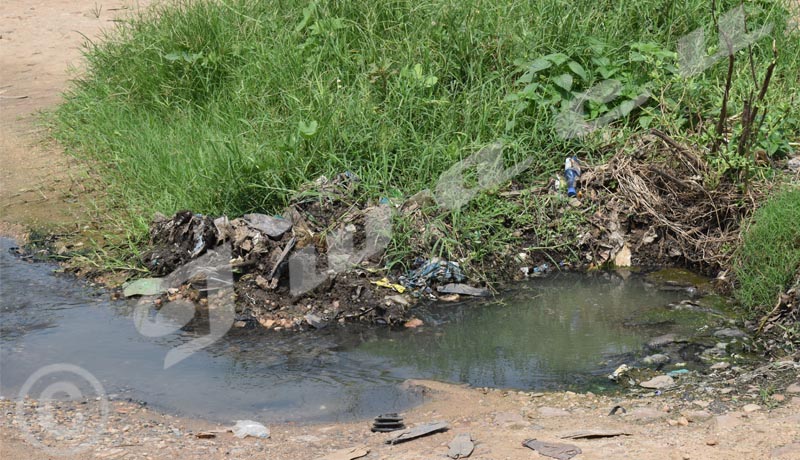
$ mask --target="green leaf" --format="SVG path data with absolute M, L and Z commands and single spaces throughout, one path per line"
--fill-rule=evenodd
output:
M 181 53 L 176 51 L 175 51 L 164 55 L 163 56 L 165 59 L 171 62 L 174 62 L 181 59 L 182 57 Z
M 438 81 L 438 77 L 430 75 L 432 76 L 426 76 L 423 83 L 426 88 L 429 88 L 435 85 Z
M 638 121 L 640 126 L 644 129 L 649 129 L 650 126 L 653 120 L 653 116 L 641 116 Z
M 569 60 L 569 56 L 566 55 L 562 53 L 555 53 L 544 56 L 544 59 L 546 59 L 556 65 L 560 65 Z
M 617 70 L 618 69 L 614 68 L 601 67 L 596 70 L 599 72 L 603 79 L 608 79 L 615 74 L 616 74 Z
M 569 74 L 562 74 L 552 78 L 553 83 L 554 83 L 566 91 L 570 91 L 572 87 L 573 83 L 573 77 Z
M 552 65 L 551 61 L 546 58 L 539 58 L 530 63 L 528 67 L 528 72 L 533 74 L 551 67 Z
M 311 122 L 307 124 L 303 121 L 298 122 L 298 129 L 303 136 L 309 138 L 315 135 L 317 131 L 318 127 L 318 123 L 316 120 L 312 120 Z
M 568 66 L 572 72 L 579 76 L 582 80 L 587 80 L 587 76 L 586 72 L 582 66 L 578 63 L 574 61 L 569 61 Z

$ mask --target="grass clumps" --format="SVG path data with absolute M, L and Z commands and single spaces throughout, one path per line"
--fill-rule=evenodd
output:
M 767 201 L 755 212 L 749 225 L 743 233 L 743 240 L 735 255 L 735 274 L 738 281 L 736 296 L 743 306 L 754 316 L 765 313 L 774 306 L 778 294 L 784 291 L 792 281 L 800 266 L 800 199 L 800 189 L 794 188 L 777 193 Z
M 169 215 L 183 208 L 210 215 L 279 212 L 297 188 L 319 176 L 351 171 L 360 177 L 364 201 L 409 196 L 423 189 L 433 189 L 441 173 L 491 142 L 504 141 L 504 160 L 508 166 L 531 158 L 531 167 L 517 180 L 527 187 L 544 185 L 550 175 L 561 173 L 566 155 L 577 155 L 591 164 L 620 148 L 629 134 L 655 127 L 705 131 L 703 120 L 716 114 L 724 84 L 725 64 L 716 65 L 687 81 L 678 75 L 676 52 L 679 38 L 700 27 L 715 37 L 712 2 L 704 0 L 617 2 L 545 0 L 312 1 L 304 0 L 167 1 L 126 22 L 101 41 L 86 48 L 86 69 L 55 114 L 55 134 L 62 142 L 98 164 L 125 230 L 134 242 L 145 237 L 148 222 L 155 212 Z M 537 237 L 532 246 L 571 245 L 578 211 L 555 234 L 533 200 L 512 200 L 492 193 L 482 194 L 462 210 L 430 225 L 442 235 L 429 247 L 441 255 L 478 263 L 517 240 L 514 225 L 528 225 Z M 800 89 L 796 76 L 800 50 L 797 38 L 784 34 L 790 15 L 780 2 L 748 2 L 748 24 L 773 24 L 780 56 L 768 97 L 776 100 L 763 127 L 773 130 L 774 119 L 775 152 L 800 121 L 783 115 L 798 111 L 799 102 L 787 97 Z M 554 128 L 553 120 L 579 93 L 612 76 L 621 83 L 623 119 L 587 138 L 564 140 Z M 751 73 L 761 73 L 772 58 L 771 38 L 752 45 L 753 65 L 737 65 L 729 112 L 752 91 Z M 398 261 L 409 251 L 402 225 L 397 228 L 389 256 Z M 586 115 L 598 119 L 621 104 L 589 102 Z M 640 108 L 623 105 L 646 91 L 653 95 Z M 718 13 L 740 6 L 738 1 L 717 1 Z M 708 55 L 716 53 L 717 38 L 709 38 Z

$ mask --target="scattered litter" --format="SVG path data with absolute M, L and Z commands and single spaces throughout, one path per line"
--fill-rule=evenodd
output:
M 630 371 L 630 367 L 626 364 L 622 364 L 613 372 L 608 376 L 609 379 L 614 381 L 618 381 L 620 377 L 624 376 L 625 375 Z
M 219 434 L 227 432 L 229 430 L 209 430 L 207 431 L 202 431 L 195 434 L 195 437 L 199 439 L 211 439 L 215 438 L 217 434 Z
M 371 431 L 374 432 L 390 432 L 404 429 L 403 418 L 396 413 L 389 413 L 387 414 L 383 414 L 375 417 Z
M 355 446 L 357 447 L 348 448 L 335 451 L 328 454 L 322 457 L 317 458 L 316 460 L 351 460 L 363 457 L 367 455 L 370 451 L 368 447 L 364 446 Z
M 448 457 L 455 459 L 466 458 L 470 456 L 474 449 L 474 444 L 471 435 L 468 433 L 459 433 L 449 444 Z
M 292 223 L 289 221 L 281 217 L 274 217 L 262 214 L 246 214 L 242 217 L 250 226 L 274 239 L 278 239 L 292 227 Z
M 236 438 L 244 438 L 249 436 L 261 438 L 269 438 L 270 432 L 265 426 L 257 422 L 249 420 L 238 420 L 231 430 Z
M 385 441 L 388 444 L 396 444 L 432 434 L 448 430 L 449 426 L 446 422 L 436 422 L 422 425 L 402 431 L 395 436 Z
M 489 291 L 485 288 L 478 288 L 474 287 L 464 284 L 451 284 L 453 283 L 440 286 L 437 289 L 438 292 L 446 294 L 456 294 L 474 296 L 489 296 Z
M 610 411 L 608 415 L 608 416 L 612 416 L 616 414 L 620 410 L 622 414 L 627 414 L 627 411 L 623 406 L 619 405 L 615 405 Z
M 541 455 L 557 459 L 558 460 L 568 460 L 582 452 L 581 449 L 576 446 L 568 444 L 553 443 L 540 441 L 534 439 L 523 441 L 522 445 L 537 452 Z
M 312 327 L 316 329 L 320 329 L 324 328 L 327 324 L 322 318 L 316 315 L 312 314 L 306 314 L 304 317 L 305 321 Z
M 688 369 L 677 369 L 671 371 L 667 373 L 667 376 L 672 377 L 676 377 L 687 374 L 690 372 Z
M 163 278 L 143 278 L 124 284 L 123 287 L 123 294 L 125 297 L 158 295 L 166 292 L 166 287 L 163 282 Z
M 405 277 L 401 277 L 401 282 L 406 286 L 410 288 L 420 288 L 429 286 L 433 281 L 442 282 L 454 282 L 459 283 L 465 280 L 465 278 L 460 267 L 457 262 L 443 260 L 438 258 L 434 258 L 429 261 L 425 262 L 418 268 L 409 272 Z
M 558 437 L 564 439 L 591 439 L 622 436 L 630 436 L 632 433 L 616 430 L 591 429 L 589 430 L 580 430 L 564 434 Z M 614 407 L 620 407 L 619 405 Z
M 371 281 L 371 283 L 376 285 L 380 287 L 384 287 L 392 289 L 401 294 L 405 292 L 406 287 L 400 284 L 392 283 L 389 279 L 385 277 L 377 281 Z

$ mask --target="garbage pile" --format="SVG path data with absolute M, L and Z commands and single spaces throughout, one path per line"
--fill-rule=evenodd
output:
M 234 271 L 237 300 L 237 325 L 259 324 L 269 329 L 321 329 L 333 322 L 367 322 L 392 325 L 407 324 L 410 309 L 418 299 L 457 295 L 478 296 L 487 295 L 489 291 L 464 284 L 466 278 L 457 262 L 435 259 L 418 261 L 417 267 L 396 279 L 380 265 L 388 237 L 382 232 L 381 223 L 391 225 L 392 206 L 385 199 L 371 204 L 359 201 L 356 193 L 360 180 L 354 173 L 345 172 L 331 179 L 323 176 L 299 190 L 281 215 L 249 214 L 232 220 L 224 215 L 215 219 L 188 211 L 180 211 L 170 218 L 157 214 L 150 229 L 151 249 L 142 255 L 143 264 L 156 276 L 165 276 L 207 252 L 228 244 L 231 253 L 230 267 Z M 203 290 L 200 282 L 195 288 Z

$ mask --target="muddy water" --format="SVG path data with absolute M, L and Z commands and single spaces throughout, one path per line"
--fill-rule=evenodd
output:
M 524 284 L 495 302 L 429 305 L 417 311 L 425 326 L 408 332 L 356 327 L 333 327 L 312 333 L 280 333 L 251 329 L 234 329 L 215 344 L 164 370 L 164 357 L 170 349 L 195 337 L 184 330 L 157 339 L 139 335 L 131 317 L 132 303 L 108 301 L 106 292 L 95 292 L 73 279 L 53 274 L 54 266 L 23 262 L 9 253 L 12 241 L 2 239 L 0 255 L 0 395 L 15 399 L 31 375 L 46 365 L 63 363 L 78 365 L 97 378 L 111 398 L 132 398 L 171 412 L 223 421 L 247 417 L 264 421 L 313 421 L 355 419 L 402 409 L 422 401 L 423 396 L 401 384 L 407 378 L 427 378 L 481 385 L 524 389 L 559 388 L 589 383 L 634 354 L 642 353 L 642 346 L 650 337 L 668 332 L 669 327 L 631 327 L 628 320 L 686 297 L 685 293 L 661 292 L 637 277 L 561 275 Z M 30 386 L 29 394 L 35 397 L 48 385 L 46 380 Z

